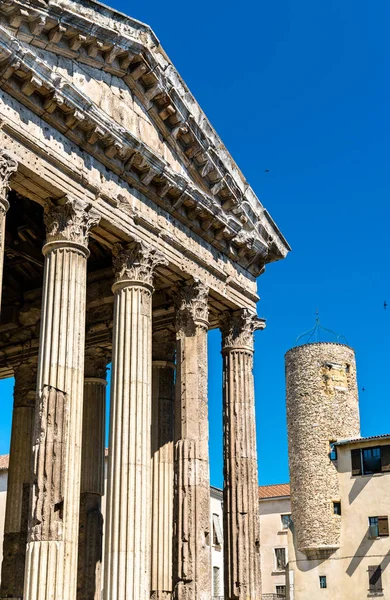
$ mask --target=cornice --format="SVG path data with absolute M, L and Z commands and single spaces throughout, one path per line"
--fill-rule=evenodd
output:
M 13 81 L 20 59 L 25 83 L 18 86 L 25 99 L 18 93 L 18 99 L 27 105 L 31 96 L 44 98 L 43 106 L 36 112 L 143 192 L 150 185 L 158 190 L 166 209 L 172 208 L 189 225 L 198 230 L 200 235 L 209 241 L 213 237 L 214 246 L 257 276 L 265 264 L 285 257 L 290 248 L 269 215 L 256 197 L 162 49 L 150 28 L 95 2 L 50 2 L 49 8 L 38 2 L 32 3 L 4 0 L 0 5 L 0 12 L 7 25 L 7 29 L 1 28 L 1 44 L 6 50 L 6 64 L 1 83 L 13 96 Z M 42 48 L 120 76 L 142 103 L 168 144 L 178 153 L 195 183 L 172 171 L 167 163 L 145 145 L 101 111 L 66 80 L 51 72 L 50 67 L 33 55 L 32 46 Z M 30 50 L 22 46 L 16 47 L 15 38 L 30 44 Z

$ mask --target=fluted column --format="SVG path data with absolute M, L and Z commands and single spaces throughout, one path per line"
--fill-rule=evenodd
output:
M 152 386 L 152 533 L 151 576 L 151 599 L 156 600 L 169 600 L 172 596 L 172 542 L 173 520 L 173 429 L 174 407 L 174 361 L 176 340 L 174 333 L 166 329 L 153 333 L 152 349 L 153 363 Z
M 79 201 L 68 198 L 60 205 L 46 211 L 45 220 L 47 235 L 43 253 L 45 257 L 39 357 L 38 364 L 36 411 L 33 442 L 33 485 L 31 494 L 24 595 L 24 600 L 76 600 L 80 481 L 82 415 L 84 371 L 86 274 L 88 251 L 87 244 L 90 227 L 98 223 L 98 218 Z
M 134 243 L 114 249 L 115 282 L 113 286 L 114 300 L 113 342 L 111 380 L 111 403 L 108 482 L 104 579 L 105 600 L 149 600 L 150 594 L 151 447 L 152 314 L 153 271 L 156 265 L 167 263 L 160 254 L 140 242 Z
M 101 510 L 101 502 L 104 491 L 105 430 L 106 383 L 106 368 L 109 358 L 107 352 L 97 347 L 86 349 L 85 358 L 82 442 L 79 534 L 77 600 L 100 600 L 102 585 L 102 556 L 103 518 Z
M 9 208 L 9 203 L 7 199 L 7 196 L 9 188 L 9 179 L 17 170 L 17 162 L 9 154 L 2 150 L 0 150 L 0 312 L 1 310 L 2 290 L 4 259 L 6 214 Z
M 36 388 L 37 370 L 37 359 L 29 359 L 14 369 L 15 384 L 12 423 L 11 442 L 4 529 L 3 555 L 0 598 L 18 598 L 23 596 L 24 576 L 27 535 L 28 510 L 31 481 L 31 462 Z
M 261 600 L 260 550 L 260 531 L 258 493 L 258 480 L 253 373 L 254 330 L 264 328 L 265 322 L 245 309 L 224 315 L 222 323 L 223 385 L 224 453 L 224 576 L 226 600 Z
M 173 566 L 174 596 L 175 600 L 211 600 L 210 502 L 209 461 L 208 444 L 207 361 L 208 300 L 208 288 L 198 280 L 179 289 L 177 297 L 177 367 L 175 413 L 175 437 L 174 532 L 174 562 Z

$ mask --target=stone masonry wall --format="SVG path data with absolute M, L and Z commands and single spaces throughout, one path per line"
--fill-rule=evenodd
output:
M 342 438 L 360 436 L 360 426 L 355 358 L 354 351 L 346 345 L 325 342 L 308 344 L 293 348 L 285 355 L 287 416 L 289 445 L 289 460 L 293 522 L 299 549 L 306 552 L 314 552 L 322 549 L 338 547 L 340 535 L 340 517 L 334 514 L 332 502 L 340 500 L 338 483 L 337 466 L 329 458 L 330 442 Z

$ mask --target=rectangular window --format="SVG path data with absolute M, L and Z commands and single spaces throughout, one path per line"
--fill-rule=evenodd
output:
M 362 459 L 363 473 L 368 474 L 381 473 L 381 451 L 379 446 L 375 448 L 364 448 L 362 451 Z
M 326 576 L 319 576 L 319 580 L 320 588 L 323 589 L 327 588 L 327 581 Z
M 284 530 L 288 529 L 290 525 L 291 519 L 291 515 L 289 514 L 283 514 L 281 515 L 282 529 Z
M 275 554 L 276 570 L 278 571 L 285 570 L 286 564 L 286 549 L 284 548 L 275 548 Z
M 381 575 L 382 577 L 382 571 L 381 566 L 368 566 L 369 584 L 369 592 L 374 593 L 379 593 L 383 591 L 382 584 Z
M 213 545 L 219 547 L 221 547 L 223 543 L 223 536 L 221 527 L 219 517 L 217 514 L 213 514 Z
M 389 525 L 387 516 L 382 516 L 378 517 L 369 517 L 369 538 L 385 537 L 389 537 Z
M 284 585 L 277 585 L 276 588 L 276 594 L 277 598 L 285 598 L 286 596 L 286 586 Z
M 368 475 L 378 473 L 390 472 L 390 445 L 376 447 L 355 449 L 351 450 L 352 476 L 363 475 Z
M 220 568 L 218 567 L 213 567 L 213 596 L 217 597 L 220 596 Z
M 341 516 L 341 502 L 339 501 L 334 501 L 333 504 L 333 511 L 335 515 L 337 515 Z

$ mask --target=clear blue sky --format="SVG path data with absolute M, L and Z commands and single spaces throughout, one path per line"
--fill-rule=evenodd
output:
M 313 325 L 317 307 L 324 325 L 344 334 L 356 351 L 359 379 L 361 415 L 363 435 L 390 432 L 390 381 L 388 377 L 390 362 L 389 199 L 390 195 L 389 164 L 390 121 L 389 48 L 390 6 L 387 0 L 364 1 L 260 0 L 211 0 L 193 3 L 171 0 L 169 5 L 153 0 L 131 3 L 115 0 L 112 6 L 152 26 L 161 43 L 260 198 L 294 249 L 285 261 L 271 265 L 259 281 L 259 314 L 267 319 L 267 330 L 256 334 L 255 372 L 260 484 L 288 481 L 285 411 L 284 354 L 294 344 L 297 336 Z M 211 480 L 214 485 L 222 485 L 220 333 L 212 331 L 209 343 Z M 3 383 L 0 434 L 0 453 L 8 452 L 11 383 Z M 389 304 L 387 312 L 382 305 L 386 298 Z

